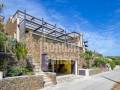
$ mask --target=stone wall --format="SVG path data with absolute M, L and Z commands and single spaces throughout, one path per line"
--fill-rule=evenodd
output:
M 28 34 L 27 33 L 24 41 L 28 49 L 28 53 L 32 55 L 33 59 L 38 62 L 40 61 L 41 57 L 41 55 L 43 52 L 48 54 L 48 58 L 54 60 L 67 60 L 80 59 L 79 53 L 80 54 L 82 52 L 82 48 L 78 49 L 78 47 L 70 46 L 71 45 L 66 46 L 66 44 L 58 42 L 56 43 L 51 42 L 53 41 L 47 41 L 47 39 L 43 40 L 45 41 L 43 42 L 42 38 L 41 38 L 37 36 L 32 34 L 32 32 L 31 30 Z
M 84 60 L 80 59 L 80 53 L 82 52 L 82 48 L 78 49 L 78 47 L 76 47 L 69 45 L 68 46 L 64 43 L 56 42 L 58 43 L 52 43 L 54 42 L 47 39 L 44 40 L 44 42 L 43 42 L 43 38 L 39 37 L 41 36 L 34 35 L 32 31 L 28 31 L 30 32 L 26 33 L 25 37 L 24 42 L 25 43 L 27 48 L 28 48 L 28 54 L 32 57 L 31 61 L 32 59 L 32 63 L 34 66 L 34 70 L 35 72 L 39 72 L 42 66 L 41 67 L 42 63 L 42 54 L 45 53 L 47 54 L 47 58 L 53 60 L 77 60 L 78 58 L 78 68 L 81 68 L 83 64 Z
M 94 69 L 79 69 L 79 75 L 86 76 L 91 76 L 102 72 L 102 69 L 98 68 Z
M 1 80 L 0 81 L 0 90 L 37 90 L 43 88 L 44 84 L 43 77 L 42 75 L 34 75 L 30 76 L 22 76 L 16 77 L 4 78 Z
M 44 73 L 50 78 L 52 83 L 54 84 L 52 85 L 56 85 L 57 84 L 56 75 L 55 73 L 48 72 Z
M 102 72 L 102 69 L 98 68 L 96 69 L 91 69 L 89 72 L 90 77 L 92 75 L 94 75 Z
M 9 20 L 6 25 L 5 28 L 5 33 L 7 33 L 9 35 L 13 36 L 13 38 L 15 33 L 16 35 L 17 26 L 17 22 L 15 21 Z

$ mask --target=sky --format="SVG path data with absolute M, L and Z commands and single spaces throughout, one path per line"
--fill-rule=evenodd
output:
M 100 53 L 107 56 L 119 56 L 120 54 L 120 10 L 120 0 L 2 0 L 5 4 L 6 6 L 3 13 L 2 13 L 6 18 L 7 21 L 8 17 L 13 15 L 18 9 L 21 10 L 26 10 L 27 12 L 28 13 L 36 17 L 41 18 L 45 18 L 43 19 L 53 24 L 57 24 L 58 27 L 62 27 L 64 29 L 68 32 L 76 31 L 80 33 L 81 31 L 84 35 L 84 40 L 87 40 L 88 42 L 89 49 Z

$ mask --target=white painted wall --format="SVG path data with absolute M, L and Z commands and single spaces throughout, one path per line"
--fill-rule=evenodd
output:
M 0 71 L 0 81 L 3 77 L 3 72 Z
M 17 18 L 17 29 L 16 34 L 16 38 L 19 43 L 20 40 L 20 31 L 18 26 L 20 21 L 19 22 L 19 18 Z
M 78 61 L 76 59 L 75 64 L 75 75 L 78 75 Z

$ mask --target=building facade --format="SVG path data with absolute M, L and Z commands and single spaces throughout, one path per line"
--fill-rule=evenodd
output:
M 80 58 L 80 53 L 83 52 L 84 48 L 83 41 L 83 37 L 82 33 L 72 32 L 67 32 L 63 29 L 58 27 L 55 25 L 50 24 L 43 19 L 39 19 L 24 12 L 18 10 L 9 20 L 6 25 L 5 33 L 12 36 L 17 39 L 18 42 L 24 42 L 26 45 L 28 49 L 28 54 L 29 58 L 35 67 L 34 68 L 35 73 L 43 71 L 48 72 L 55 72 L 58 74 L 78 74 L 78 69 L 82 67 L 82 65 L 83 61 Z

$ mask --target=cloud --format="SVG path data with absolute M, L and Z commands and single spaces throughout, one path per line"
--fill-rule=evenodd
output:
M 112 50 L 116 49 L 116 47 L 118 47 L 116 43 L 116 40 L 113 38 L 109 38 L 106 36 L 101 35 L 100 33 L 90 32 L 85 32 L 85 38 L 89 41 L 88 45 L 91 50 L 96 50 L 96 51 L 105 55 L 110 55 L 110 51 L 114 51 Z
M 7 19 L 9 15 L 10 16 L 14 14 L 17 10 L 22 10 L 22 11 L 26 10 L 26 12 L 30 14 L 39 18 L 45 18 L 46 20 L 50 20 L 49 15 L 47 11 L 47 7 L 46 9 L 39 1 L 39 3 L 34 1 L 35 0 L 28 0 L 30 1 L 26 0 L 12 0 L 8 1 L 10 0 L 5 0 L 6 7 L 4 13 L 2 14 L 6 15 Z
M 4 14 L 6 17 L 7 18 L 9 17 L 7 16 L 11 16 L 18 10 L 22 10 L 23 12 L 25 9 L 27 13 L 31 14 L 31 15 L 36 17 L 39 18 L 44 18 L 44 20 L 52 24 L 57 24 L 57 26 L 64 28 L 64 24 L 61 24 L 64 22 L 61 22 L 65 19 L 64 16 L 57 11 L 56 11 L 53 9 L 51 9 L 47 7 L 43 6 L 43 5 L 41 1 L 37 2 L 38 1 L 30 0 L 28 3 L 28 0 L 12 0 L 10 1 L 6 0 L 6 2 L 5 0 L 6 8 L 4 12 Z M 59 0 L 57 2 L 59 1 L 59 2 L 63 2 L 64 1 L 60 1 Z
M 59 24 L 57 25 L 63 28 L 66 28 L 68 32 L 70 31 L 74 31 L 83 32 L 84 34 L 84 38 L 89 41 L 88 46 L 89 44 L 89 49 L 94 50 L 101 53 L 105 55 L 119 55 L 120 53 L 118 50 L 119 47 L 120 49 L 120 42 L 118 41 L 119 35 L 120 33 L 116 30 L 119 30 L 120 26 L 120 22 L 117 22 L 113 24 L 113 22 L 108 24 L 109 25 L 102 25 L 102 28 L 98 28 L 85 18 L 81 16 L 79 12 L 74 13 L 74 15 L 72 16 L 68 15 L 67 17 L 63 14 L 62 14 L 58 11 L 56 11 L 53 9 L 43 6 L 42 1 L 40 4 L 40 0 L 39 0 L 39 4 L 37 1 L 33 0 L 9 0 L 11 1 L 7 0 L 5 1 L 6 7 L 6 8 L 3 14 L 7 17 L 13 15 L 16 11 L 17 9 L 24 10 L 26 9 L 28 13 L 39 18 L 45 18 L 45 20 L 53 24 L 57 24 L 55 23 Z M 67 1 L 65 0 L 56 0 L 56 2 L 61 3 L 67 3 Z M 116 11 L 118 13 L 120 10 Z
M 120 51 L 119 53 L 118 48 L 120 48 L 120 43 L 116 37 L 115 37 L 117 33 L 109 31 L 109 29 L 113 29 L 113 31 L 116 27 L 116 25 L 110 26 L 104 30 L 103 28 L 102 30 L 103 32 L 102 33 L 96 30 L 100 30 L 94 27 L 95 30 L 92 29 L 91 31 L 89 27 L 87 31 L 87 28 L 84 28 L 86 29 L 80 27 L 80 25 L 76 23 L 76 27 L 75 25 L 77 31 L 82 32 L 83 32 L 84 36 L 84 40 L 87 40 L 88 42 L 88 46 L 90 47 L 87 47 L 91 50 L 94 50 L 104 55 L 120 55 Z M 87 24 L 92 25 L 89 21 Z M 104 32 L 105 31 L 107 32 Z

